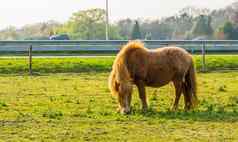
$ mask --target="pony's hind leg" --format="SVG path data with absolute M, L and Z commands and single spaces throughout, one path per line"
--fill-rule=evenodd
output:
M 192 106 L 191 95 L 190 91 L 186 83 L 183 83 L 183 87 L 181 88 L 183 88 L 184 100 L 184 105 L 185 103 L 184 110 L 186 111 L 190 110 Z
M 175 87 L 175 91 L 177 93 L 174 95 L 176 95 L 174 104 L 172 109 L 173 111 L 177 111 L 179 102 L 182 92 L 182 81 L 173 81 Z
M 135 83 L 138 89 L 140 100 L 141 98 L 142 106 L 142 110 L 145 111 L 149 108 L 148 107 L 146 97 L 145 90 L 145 86 L 143 81 L 136 81 L 136 83 Z

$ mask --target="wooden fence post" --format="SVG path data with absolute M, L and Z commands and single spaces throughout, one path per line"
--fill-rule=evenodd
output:
M 202 49 L 202 72 L 205 72 L 206 70 L 206 59 L 205 54 L 206 56 L 206 48 L 205 50 L 206 46 L 205 48 L 206 45 L 205 44 L 207 43 L 203 42 Z
M 29 50 L 29 75 L 32 75 L 33 74 L 32 69 L 32 45 L 30 45 Z

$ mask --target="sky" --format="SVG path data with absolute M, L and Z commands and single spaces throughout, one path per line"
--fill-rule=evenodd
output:
M 105 8 L 105 0 L 0 0 L 1 3 L 0 8 L 0 29 L 10 26 L 20 27 L 24 25 L 38 22 L 42 22 L 50 20 L 55 20 L 61 22 L 67 21 L 70 16 L 75 12 L 91 8 Z M 190 6 L 195 6 L 201 8 L 217 9 L 225 7 L 238 0 L 108 0 L 110 9 L 109 14 L 111 21 L 115 21 L 119 19 L 130 18 L 136 19 L 137 18 L 159 18 L 173 15 L 180 10 L 185 7 Z

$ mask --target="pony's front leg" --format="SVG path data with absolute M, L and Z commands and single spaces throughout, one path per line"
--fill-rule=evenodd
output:
M 176 94 L 174 95 L 176 95 L 174 104 L 172 110 L 173 111 L 177 111 L 179 102 L 182 92 L 182 82 L 180 81 L 174 81 L 173 84 L 174 82 L 175 90 Z
M 141 81 L 136 81 L 136 83 L 135 83 L 138 89 L 140 100 L 141 98 L 142 105 L 142 109 L 143 111 L 147 111 L 148 107 L 146 97 L 145 91 L 145 87 L 144 82 L 140 80 Z

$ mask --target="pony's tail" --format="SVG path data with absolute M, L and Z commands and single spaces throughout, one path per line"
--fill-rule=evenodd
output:
M 196 77 L 196 73 L 195 68 L 193 62 L 192 63 L 185 78 L 186 83 L 188 88 L 187 88 L 190 93 L 188 94 L 190 94 L 192 106 L 193 108 L 197 106 L 199 102 L 198 100 L 197 93 L 197 86 Z

